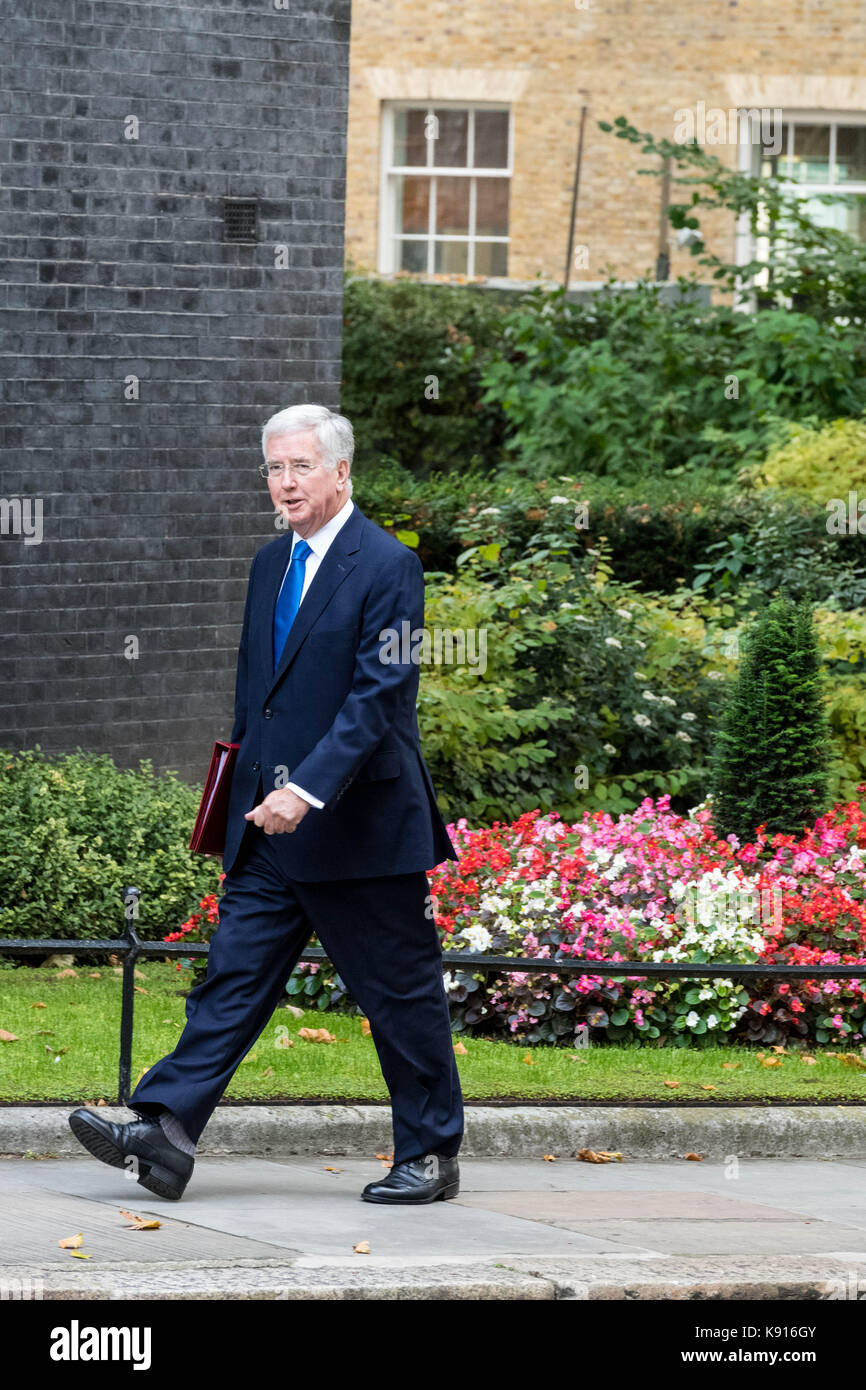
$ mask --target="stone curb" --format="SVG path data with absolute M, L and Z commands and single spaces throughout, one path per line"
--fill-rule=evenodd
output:
M 68 1270 L 36 1265 L 0 1267 L 0 1285 L 19 1297 L 54 1301 L 125 1300 L 301 1300 L 334 1301 L 347 1300 L 600 1301 L 629 1300 L 718 1301 L 840 1300 L 861 1298 L 863 1285 L 854 1279 L 851 1262 L 837 1256 L 787 1257 L 658 1257 L 651 1259 L 595 1256 L 591 1259 L 545 1260 L 541 1257 L 509 1257 L 499 1262 L 471 1261 L 355 1260 L 236 1261 L 229 1268 L 204 1261 L 167 1262 L 156 1271 L 152 1265 L 120 1262 L 102 1270 Z
M 840 1105 L 807 1107 L 774 1106 L 758 1107 L 465 1107 L 465 1133 L 459 1156 L 533 1158 L 549 1153 L 562 1157 L 582 1148 L 613 1150 L 632 1160 L 666 1160 L 694 1151 L 707 1159 L 723 1160 L 732 1155 L 742 1158 L 866 1158 L 866 1107 Z M 314 1155 L 368 1156 L 392 1150 L 393 1138 L 389 1106 L 219 1106 L 215 1111 L 197 1147 L 197 1153 L 271 1156 Z M 50 1154 L 79 1157 L 83 1151 L 68 1126 L 68 1116 L 77 1105 L 62 1106 L 0 1107 L 0 1155 Z M 98 1107 L 106 1117 L 123 1123 L 135 1117 L 125 1107 Z

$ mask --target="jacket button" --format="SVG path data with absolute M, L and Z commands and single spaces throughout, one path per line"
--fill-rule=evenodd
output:
M 264 718 L 269 719 L 273 717 L 273 710 L 269 707 L 264 709 L 263 714 L 264 714 Z
M 256 772 L 260 770 L 261 766 L 260 762 L 257 761 L 252 764 L 252 770 Z

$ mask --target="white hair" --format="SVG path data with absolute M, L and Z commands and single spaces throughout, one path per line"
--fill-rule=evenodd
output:
M 262 444 L 263 456 L 267 460 L 267 441 L 271 435 L 293 433 L 312 430 L 325 467 L 333 471 L 341 458 L 348 459 L 350 472 L 354 453 L 354 440 L 353 427 L 347 418 L 323 406 L 303 403 L 289 407 L 273 415 L 265 423 L 262 430 Z M 350 497 L 354 488 L 350 476 L 347 481 L 347 493 Z

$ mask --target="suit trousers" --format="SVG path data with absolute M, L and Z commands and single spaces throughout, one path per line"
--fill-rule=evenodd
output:
M 463 1136 L 463 1100 L 454 1052 L 438 934 L 428 908 L 429 885 L 425 871 L 379 877 L 309 882 L 288 879 L 280 869 L 270 835 L 249 824 L 238 859 L 224 881 L 217 929 L 211 938 L 206 979 L 191 990 L 186 1001 L 186 1025 L 173 1051 L 152 1065 L 135 1088 L 128 1105 L 145 1117 L 170 1108 L 195 1144 L 240 1062 L 271 1021 L 275 1008 L 286 1000 L 285 985 L 313 931 L 350 994 L 366 1015 L 391 1100 L 395 1164 L 427 1153 L 456 1156 Z M 339 1069 L 340 1049 L 334 1045 L 328 1052 Z

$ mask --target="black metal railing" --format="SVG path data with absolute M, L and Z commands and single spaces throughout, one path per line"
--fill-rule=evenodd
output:
M 583 958 L 528 958 L 448 950 L 442 953 L 443 970 L 502 971 L 509 973 L 529 973 L 651 978 L 726 978 L 749 979 L 775 977 L 787 979 L 866 978 L 866 963 L 794 965 L 751 963 L 623 961 L 612 962 Z M 123 890 L 124 912 L 124 934 L 119 939 L 0 939 L 0 955 L 22 956 L 64 953 L 115 955 L 123 959 L 118 1096 L 121 1104 L 127 1104 L 131 1093 L 131 1060 L 134 1018 L 134 970 L 139 957 L 205 957 L 210 944 L 141 940 L 134 926 L 141 890 L 131 887 Z M 306 947 L 298 961 L 320 962 L 329 958 L 322 948 Z

